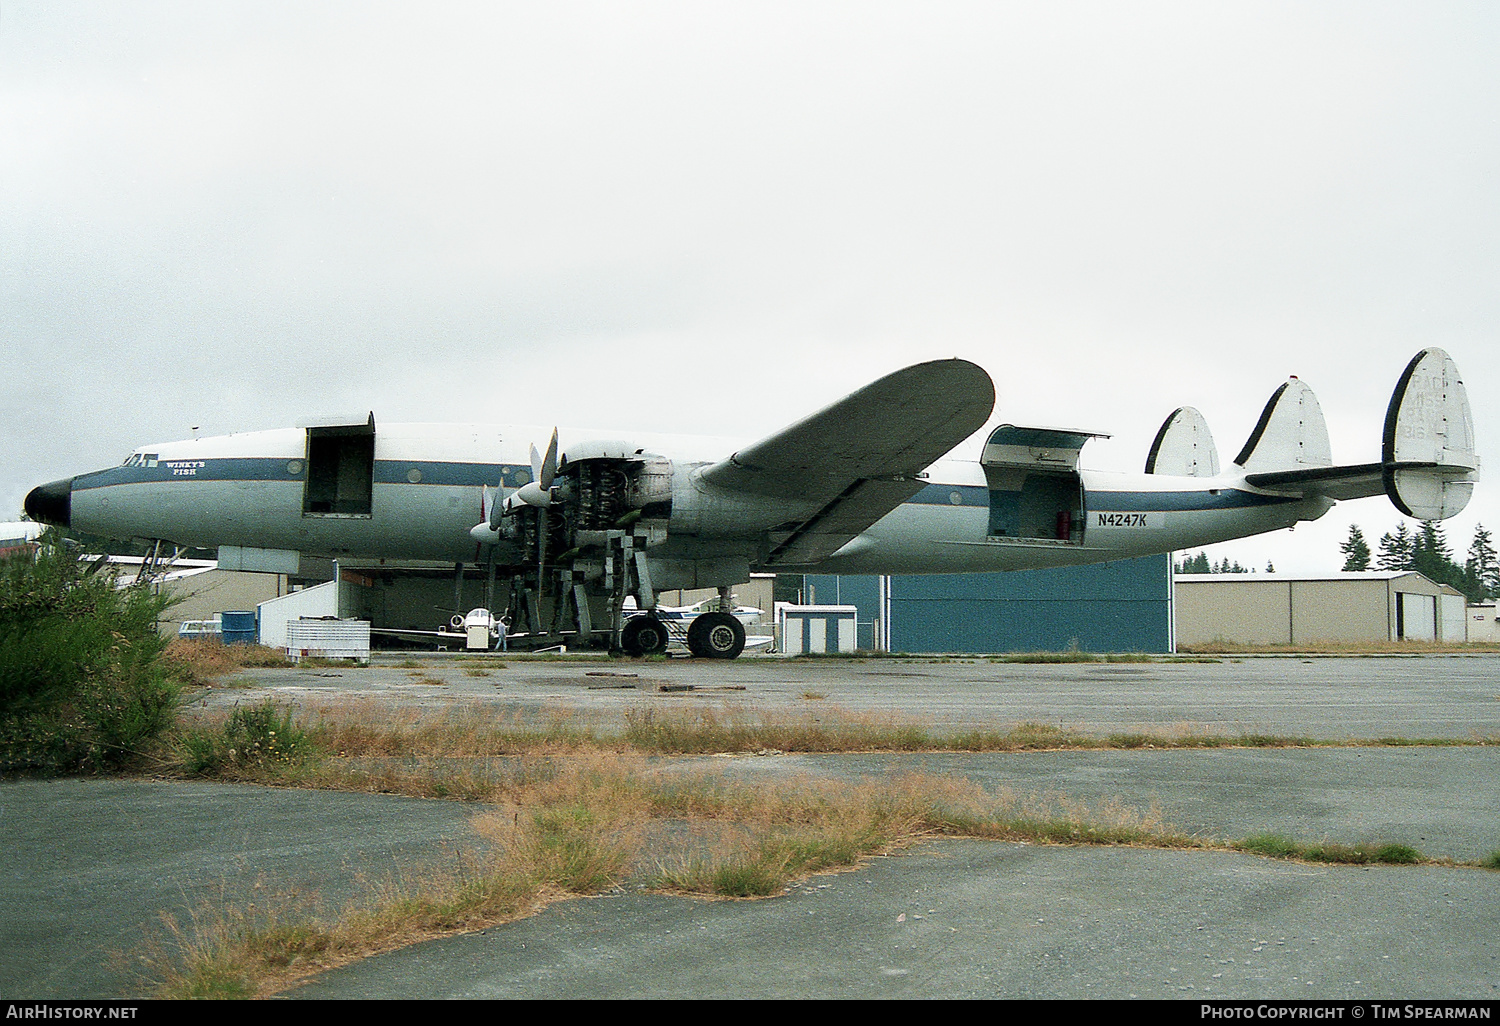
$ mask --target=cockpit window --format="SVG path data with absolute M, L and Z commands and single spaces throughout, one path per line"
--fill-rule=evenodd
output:
M 154 467 L 158 465 L 158 454 L 150 453 L 133 453 L 123 462 L 123 466 L 132 467 Z

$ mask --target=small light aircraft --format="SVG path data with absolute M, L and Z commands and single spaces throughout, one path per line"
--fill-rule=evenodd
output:
M 438 648 L 461 647 L 468 651 L 487 651 L 497 646 L 505 648 L 506 626 L 502 618 L 487 608 L 479 607 L 470 610 L 467 614 L 454 613 L 444 627 L 434 631 L 412 629 L 372 628 L 371 633 L 406 639 L 413 639 L 435 642 Z
M 978 462 L 943 458 L 989 419 L 996 399 L 992 380 L 982 368 L 961 358 L 923 363 L 894 372 L 774 435 L 714 460 L 689 455 L 692 439 L 567 440 L 554 429 L 544 454 L 531 443 L 541 432 L 482 425 L 376 424 L 373 416 L 307 421 L 298 427 L 138 447 L 122 465 L 37 486 L 25 500 L 32 519 L 103 535 L 164 540 L 187 546 L 217 546 L 223 567 L 295 573 L 299 554 L 482 563 L 508 574 L 531 633 L 604 640 L 637 656 L 662 650 L 669 636 L 654 611 L 661 590 L 717 588 L 721 607 L 701 612 L 688 627 L 687 644 L 697 657 L 735 658 L 745 646 L 745 627 L 731 612 L 731 589 L 756 571 L 861 574 L 956 573 L 1076 565 L 1183 549 L 1284 528 L 1322 516 L 1336 501 L 1385 493 L 1402 513 L 1424 520 L 1451 517 L 1467 505 L 1479 472 L 1470 407 L 1456 365 L 1443 350 L 1418 352 L 1401 374 L 1387 410 L 1380 462 L 1334 466 L 1322 413 L 1312 390 L 1294 376 L 1275 391 L 1238 456 L 1222 469 L 1205 419 L 1193 408 L 1179 408 L 1161 425 L 1141 474 L 1101 473 L 1078 468 L 1090 431 L 1004 424 L 989 433 Z M 626 599 L 648 614 L 626 617 Z

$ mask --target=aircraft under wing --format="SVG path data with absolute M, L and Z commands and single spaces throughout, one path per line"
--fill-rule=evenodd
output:
M 812 564 L 831 554 L 924 487 L 917 475 L 984 424 L 995 406 L 994 383 L 983 369 L 968 361 L 956 359 L 924 363 L 892 373 L 803 420 L 703 470 L 702 479 L 713 487 L 818 505 L 814 514 L 772 533 L 769 565 Z
M 788 525 L 788 529 L 770 531 L 771 551 L 763 563 L 776 566 L 789 566 L 815 563 L 831 555 L 922 488 L 925 484 L 920 480 L 904 477 L 898 480 L 858 479 L 815 514 L 799 524 Z

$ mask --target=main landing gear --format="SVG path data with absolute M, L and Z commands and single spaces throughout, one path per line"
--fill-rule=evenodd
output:
M 717 611 L 709 611 L 701 614 L 692 621 L 687 632 L 687 644 L 692 655 L 699 658 L 734 659 L 743 651 L 746 639 L 745 629 L 740 621 L 732 615 Z M 646 614 L 628 618 L 621 631 L 620 644 L 625 654 L 634 657 L 657 655 L 665 651 L 670 640 L 670 634 L 666 625 L 654 615 Z
M 654 615 L 647 614 L 632 617 L 626 620 L 621 631 L 620 642 L 621 647 L 628 656 L 640 657 L 661 654 L 666 650 L 669 640 L 669 634 L 666 625 Z
M 693 620 L 689 627 L 687 641 L 689 649 L 694 656 L 701 658 L 734 659 L 743 651 L 746 639 L 745 626 L 735 617 L 722 611 L 709 611 L 701 614 Z

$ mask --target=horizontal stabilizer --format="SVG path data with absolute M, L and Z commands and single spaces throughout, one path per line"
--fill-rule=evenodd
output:
M 1219 472 L 1219 462 L 1216 448 L 1206 421 L 1199 411 L 1191 407 L 1181 407 L 1168 417 L 1156 435 L 1145 465 L 1145 473 L 1150 474 L 1197 477 L 1215 477 Z
M 1333 463 L 1327 429 L 1320 406 L 1310 387 L 1294 377 L 1278 388 L 1266 405 L 1255 428 L 1234 462 L 1247 471 L 1254 473 L 1329 467 Z
M 1468 505 L 1479 470 L 1472 417 L 1464 385 L 1454 362 L 1442 349 L 1430 348 L 1415 355 L 1398 382 L 1387 411 L 1382 448 L 1383 486 L 1391 501 L 1403 514 L 1424 520 L 1444 519 L 1455 515 Z
M 1360 465 L 1311 468 L 1296 470 L 1246 474 L 1246 483 L 1256 487 L 1284 491 L 1296 491 L 1308 496 L 1321 495 L 1338 501 L 1384 494 L 1383 464 L 1373 463 Z

